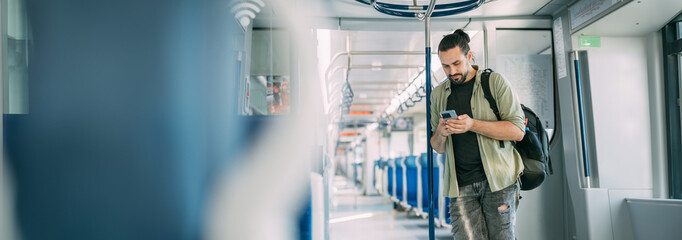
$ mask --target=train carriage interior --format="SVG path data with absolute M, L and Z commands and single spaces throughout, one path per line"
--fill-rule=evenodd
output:
M 546 142 L 543 182 L 532 190 L 519 181 L 518 200 L 510 221 L 512 239 L 592 239 L 597 240 L 682 239 L 682 0 L 152 0 L 146 1 L 0 0 L 0 19 L 2 132 L 0 239 L 296 239 L 304 240 L 389 239 L 462 239 L 454 235 L 468 226 L 460 215 L 463 186 L 457 186 L 460 164 L 435 142 L 442 101 L 434 92 L 456 84 L 438 43 L 460 28 L 469 38 L 471 68 L 480 73 L 489 68 L 511 90 L 511 99 L 534 111 Z M 489 169 L 489 161 L 513 170 L 515 164 L 490 153 L 483 140 L 500 140 L 500 153 L 506 142 L 468 127 L 479 148 L 487 188 L 497 192 L 496 176 L 508 170 Z M 509 122 L 477 119 L 473 96 L 469 105 L 472 121 Z M 508 152 L 520 159 L 518 140 Z M 501 102 L 499 108 L 516 109 L 521 107 Z M 532 168 L 523 160 L 524 169 Z

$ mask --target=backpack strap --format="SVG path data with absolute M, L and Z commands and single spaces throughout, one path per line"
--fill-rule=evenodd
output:
M 484 94 L 484 96 L 489 103 L 490 106 L 498 120 L 498 122 L 502 120 L 496 101 L 492 95 L 491 93 L 489 81 L 490 75 L 494 71 L 488 68 L 489 69 L 485 69 L 482 75 L 481 81 Z M 504 149 L 504 141 L 500 140 L 500 147 Z

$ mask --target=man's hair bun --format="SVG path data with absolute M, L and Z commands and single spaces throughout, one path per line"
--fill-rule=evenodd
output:
M 444 52 L 456 47 L 460 47 L 462 53 L 467 54 L 470 49 L 469 45 L 470 39 L 469 35 L 461 29 L 457 29 L 456 31 L 452 33 L 445 36 L 441 41 L 438 48 L 439 52 Z
M 464 31 L 461 29 L 457 29 L 453 34 L 457 35 L 464 39 L 466 43 L 470 43 L 470 38 L 468 34 Z

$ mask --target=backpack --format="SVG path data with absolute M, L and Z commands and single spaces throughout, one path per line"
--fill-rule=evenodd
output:
M 548 137 L 541 120 L 534 111 L 522 104 L 521 106 L 525 116 L 526 128 L 525 134 L 522 141 L 517 142 L 514 146 L 522 158 L 524 169 L 520 178 L 521 186 L 521 190 L 531 190 L 539 186 L 549 174 L 553 174 L 552 166 L 549 154 L 549 142 Z M 485 69 L 481 78 L 484 95 L 498 120 L 502 120 L 496 102 L 491 93 L 489 81 L 490 75 L 493 71 L 490 69 Z M 504 142 L 500 140 L 500 146 L 504 149 Z

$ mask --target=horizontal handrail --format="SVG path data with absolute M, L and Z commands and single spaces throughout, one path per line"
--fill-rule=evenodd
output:
M 375 1 L 361 0 L 355 0 L 358 2 L 371 6 L 379 12 L 389 15 L 401 17 L 416 17 L 422 20 L 426 18 L 427 12 L 430 17 L 438 17 L 454 15 L 470 11 L 479 7 L 484 4 L 485 0 L 470 0 L 454 3 L 435 5 L 426 6 L 427 5 L 422 6 L 404 5 L 384 3 Z M 435 9 L 440 11 L 432 11 Z

